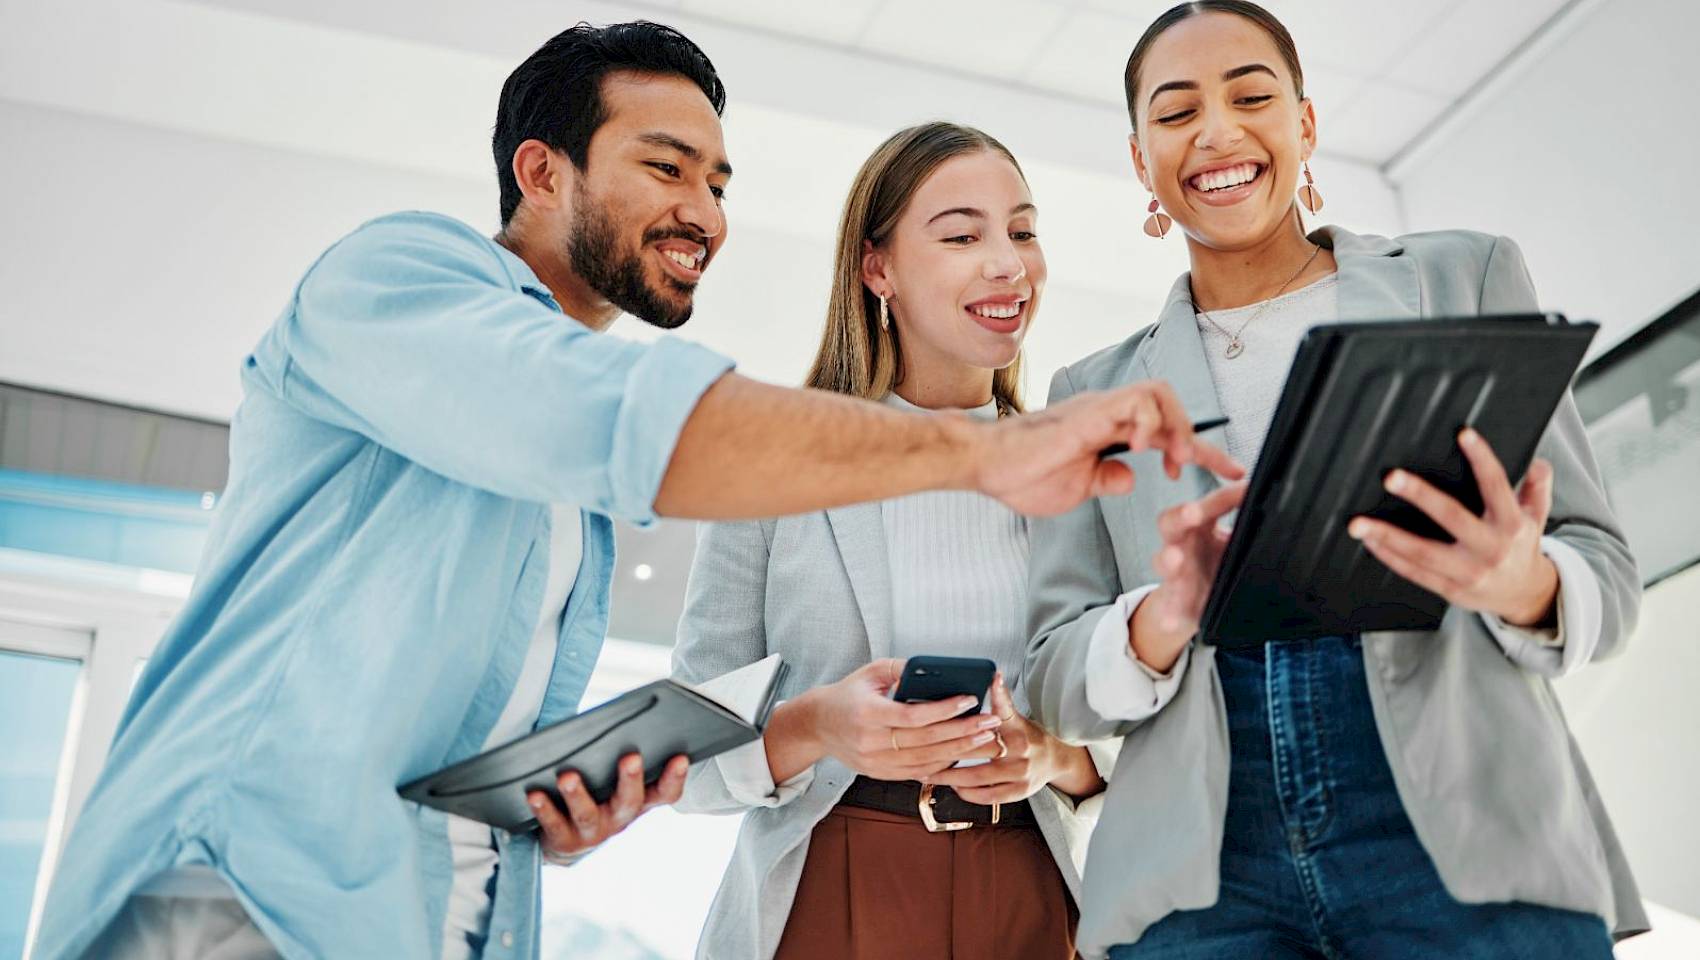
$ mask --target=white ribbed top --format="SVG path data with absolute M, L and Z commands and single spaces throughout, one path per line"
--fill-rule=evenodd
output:
M 1026 520 L 993 498 L 969 491 L 930 491 L 881 502 L 881 513 L 890 566 L 894 622 L 891 657 L 904 658 L 915 655 L 986 657 L 996 661 L 1009 686 L 1015 684 L 1026 650 L 1027 577 L 1029 550 Z M 967 411 L 972 416 L 996 419 L 995 403 Z M 886 401 L 891 406 L 911 411 L 919 409 L 893 393 Z
M 527 734 L 539 718 L 558 649 L 562 618 L 582 560 L 583 522 L 577 507 L 557 504 L 551 506 L 551 536 L 548 573 L 539 614 L 517 681 L 483 748 L 492 749 Z M 483 823 L 454 815 L 446 816 L 454 876 L 445 906 L 442 960 L 468 960 L 475 955 L 470 944 L 486 935 L 492 906 L 488 885 L 500 862 L 491 827 Z
M 1212 379 L 1223 415 L 1231 419 L 1224 429 L 1227 452 L 1250 471 L 1254 468 L 1301 339 L 1310 326 L 1337 320 L 1336 273 L 1274 299 L 1210 313 L 1210 317 L 1228 331 L 1239 331 L 1245 351 L 1231 360 L 1224 355 L 1231 338 L 1199 314 L 1195 313 Z M 1251 315 L 1261 309 L 1265 312 L 1253 319 Z

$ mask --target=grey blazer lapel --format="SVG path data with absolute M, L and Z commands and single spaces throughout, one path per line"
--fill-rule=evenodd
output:
M 1190 293 L 1189 275 L 1182 275 L 1172 288 L 1159 320 L 1126 380 L 1164 380 L 1174 389 L 1189 416 L 1195 421 L 1219 417 L 1221 410 L 1198 329 Z M 1127 498 L 1106 498 L 1105 507 L 1116 504 L 1109 512 L 1121 514 L 1124 522 L 1132 525 L 1140 554 L 1135 559 L 1145 579 L 1150 577 L 1149 563 L 1160 540 L 1156 531 L 1156 517 L 1165 509 L 1204 496 L 1220 484 L 1207 470 L 1191 467 L 1184 469 L 1179 481 L 1172 481 L 1162 472 L 1160 454 L 1146 452 L 1128 458 L 1138 473 L 1135 488 Z M 1209 439 L 1221 446 L 1220 433 Z
M 1413 258 L 1401 255 L 1404 248 L 1394 240 L 1374 235 L 1358 235 L 1334 226 L 1318 228 L 1311 236 L 1311 240 L 1333 249 L 1337 266 L 1337 310 L 1340 321 L 1364 321 L 1420 318 L 1422 305 L 1422 294 L 1417 262 Z
M 867 635 L 871 660 L 889 657 L 892 645 L 893 620 L 889 557 L 883 534 L 883 520 L 879 503 L 874 502 L 829 509 L 826 514 L 841 556 Z

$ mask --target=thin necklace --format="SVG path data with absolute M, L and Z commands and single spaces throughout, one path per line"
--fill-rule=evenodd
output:
M 1229 331 L 1206 312 L 1196 306 L 1198 314 L 1225 336 L 1229 337 L 1229 343 L 1225 352 L 1225 358 L 1232 359 L 1244 353 L 1244 343 L 1241 336 L 1251 323 L 1263 314 L 1271 302 L 1281 296 L 1287 288 L 1314 260 L 1320 252 L 1321 246 L 1313 244 L 1313 252 L 1307 259 L 1280 287 L 1271 297 L 1263 301 L 1241 326 L 1238 331 Z

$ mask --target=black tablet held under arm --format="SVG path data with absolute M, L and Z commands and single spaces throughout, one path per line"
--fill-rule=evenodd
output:
M 577 769 L 589 794 L 600 803 L 608 801 L 617 783 L 616 762 L 630 752 L 641 752 L 647 785 L 655 783 L 672 757 L 683 754 L 693 764 L 760 737 L 788 669 L 777 654 L 695 687 L 667 678 L 646 684 L 592 709 L 401 786 L 401 797 L 516 833 L 537 830 L 537 821 L 527 802 L 527 791 L 541 790 L 561 804 L 556 782 L 558 774 Z
M 1381 486 L 1389 470 L 1403 467 L 1454 497 L 1478 515 L 1483 511 L 1478 486 L 1457 442 L 1458 431 L 1471 425 L 1487 440 L 1515 485 L 1523 475 L 1598 326 L 1592 323 L 1570 324 L 1559 314 L 1320 325 L 1307 333 L 1299 348 L 1201 619 L 1200 639 L 1223 646 L 1248 646 L 1276 640 L 1387 630 L 1429 630 L 1438 627 L 1447 605 L 1441 598 L 1391 572 L 1345 531 L 1355 515 L 1376 517 L 1433 540 L 1451 541 L 1438 525 Z

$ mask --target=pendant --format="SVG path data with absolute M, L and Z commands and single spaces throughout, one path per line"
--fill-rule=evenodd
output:
M 1225 357 L 1230 359 L 1235 358 L 1244 352 L 1244 344 L 1238 337 L 1234 337 L 1230 342 L 1225 352 Z

